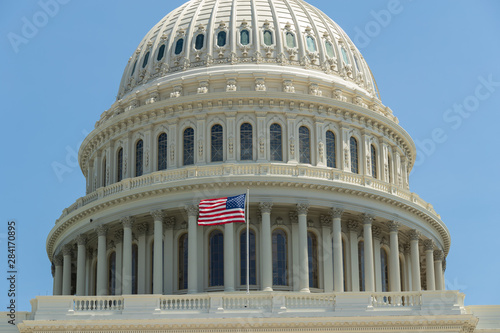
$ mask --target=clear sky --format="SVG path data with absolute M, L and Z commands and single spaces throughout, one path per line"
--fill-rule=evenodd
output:
M 495 0 L 466 1 L 462 0 L 372 0 L 368 1 L 326 0 L 309 0 L 341 26 L 361 50 L 377 80 L 383 103 L 391 108 L 419 147 L 417 165 L 410 176 L 411 189 L 434 206 L 451 232 L 452 244 L 447 260 L 446 280 L 448 289 L 459 289 L 466 293 L 466 304 L 500 304 L 500 194 L 499 124 L 500 120 L 500 2 Z M 46 236 L 63 210 L 85 194 L 85 180 L 76 162 L 77 147 L 99 118 L 114 101 L 125 65 L 144 35 L 164 16 L 184 1 L 178 0 L 58 0 L 59 8 L 43 6 L 53 0 L 0 1 L 0 62 L 1 140 L 2 144 L 0 170 L 0 266 L 2 274 L 6 274 L 7 248 L 6 242 L 7 222 L 15 218 L 18 228 L 18 310 L 29 310 L 31 297 L 52 294 L 52 279 L 45 247 Z M 0 308 L 7 303 L 7 279 L 0 277 Z

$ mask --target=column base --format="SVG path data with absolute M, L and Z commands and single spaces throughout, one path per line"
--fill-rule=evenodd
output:
M 305 293 L 310 293 L 310 289 L 308 288 L 304 288 L 299 291 Z
M 267 288 L 265 288 L 261 290 L 267 292 L 271 292 L 274 290 L 270 287 L 265 287 Z

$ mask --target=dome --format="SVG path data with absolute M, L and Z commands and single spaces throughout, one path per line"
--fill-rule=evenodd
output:
M 350 40 L 336 24 L 317 9 L 300 0 L 246 1 L 213 1 L 193 0 L 171 12 L 146 35 L 125 69 L 117 102 L 104 112 L 79 149 L 79 163 L 86 179 L 86 195 L 64 210 L 47 238 L 47 252 L 55 267 L 54 295 L 90 295 L 171 294 L 244 291 L 242 255 L 245 231 L 243 224 L 197 225 L 200 199 L 235 197 L 250 190 L 250 201 L 246 206 L 254 260 L 251 267 L 253 290 L 314 293 L 376 291 L 407 292 L 444 289 L 443 263 L 451 245 L 449 231 L 431 205 L 410 191 L 409 174 L 415 160 L 415 144 L 390 110 L 378 99 L 368 65 Z
M 342 29 L 332 20 L 315 7 L 301 0 L 251 1 L 239 1 L 191 0 L 167 15 L 151 29 L 138 46 L 125 69 L 117 97 L 121 98 L 132 91 L 173 79 L 177 76 L 196 76 L 202 74 L 239 71 L 243 73 L 263 74 L 271 72 L 285 74 L 291 70 L 310 79 L 358 91 L 367 97 L 377 99 L 376 87 L 370 70 L 362 55 Z

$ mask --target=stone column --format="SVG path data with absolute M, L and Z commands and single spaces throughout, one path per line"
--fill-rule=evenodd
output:
M 76 239 L 78 247 L 77 258 L 77 269 L 76 292 L 76 296 L 85 296 L 85 287 L 86 265 L 86 239 L 84 235 L 79 235 Z
M 327 293 L 333 292 L 334 286 L 333 266 L 332 235 L 332 217 L 323 214 L 320 218 L 322 229 L 322 252 L 323 272 L 323 276 L 324 292 Z
M 123 271 L 122 276 L 122 294 L 127 295 L 132 294 L 132 257 L 132 229 L 133 221 L 132 217 L 125 217 L 120 220 L 123 226 L 123 263 L 122 267 Z
M 169 295 L 173 293 L 173 282 L 174 266 L 173 262 L 174 244 L 174 238 L 173 234 L 175 223 L 175 217 L 167 217 L 165 220 L 165 225 L 164 232 L 165 236 L 164 243 L 164 254 L 163 258 L 164 260 L 163 275 L 164 285 L 163 289 L 165 294 Z
M 341 217 L 343 213 L 343 209 L 333 207 L 331 212 L 332 220 L 332 232 L 333 252 L 333 256 L 334 292 L 344 292 L 344 269 L 342 240 L 341 221 Z
M 419 246 L 419 241 L 420 235 L 417 230 L 414 229 L 409 232 L 410 241 L 411 261 L 412 285 L 412 291 L 421 291 L 421 281 L 420 276 L 421 274 L 420 269 Z
M 114 234 L 115 246 L 116 244 L 115 250 L 116 256 L 115 279 L 115 295 L 122 295 L 122 282 L 123 248 L 123 244 L 122 246 L 123 238 L 123 230 L 117 230 Z
M 442 276 L 443 286 L 443 290 L 446 290 L 446 282 L 445 278 L 446 264 L 446 256 L 445 258 L 443 254 L 442 269 Z
M 375 289 L 376 292 L 382 292 L 382 280 L 381 257 L 381 229 L 376 226 L 372 227 L 374 259 Z
M 303 203 L 299 203 L 297 206 L 298 221 L 299 231 L 299 268 L 300 270 L 299 275 L 300 277 L 299 288 L 301 292 L 310 292 L 309 287 L 309 272 L 308 253 L 307 230 L 307 215 L 309 207 L 309 204 Z
M 198 251 L 197 246 L 197 231 L 198 227 L 197 223 L 198 207 L 193 205 L 186 207 L 188 218 L 188 293 L 192 294 L 198 292 L 198 287 L 197 278 L 198 280 L 197 265 L 198 261 L 197 254 Z
M 406 276 L 406 287 L 405 291 L 411 291 L 412 289 L 412 274 L 411 253 L 411 246 L 408 242 L 406 245 L 405 243 L 403 247 L 404 249 L 405 264 Z
M 399 253 L 398 231 L 400 224 L 394 221 L 389 221 L 388 225 L 390 233 L 390 260 L 389 271 L 390 280 L 389 278 L 391 292 L 400 292 L 401 290 L 400 268 Z
M 260 210 L 262 217 L 261 242 L 261 282 L 263 291 L 272 291 L 273 276 L 272 257 L 272 243 L 271 222 L 270 217 L 272 206 L 272 202 L 260 202 Z
M 58 295 L 62 295 L 62 289 L 63 269 L 63 260 L 62 256 L 58 255 L 54 257 L 55 272 L 54 281 L 54 286 L 53 295 L 57 296 Z
M 434 264 L 434 242 L 430 239 L 426 239 L 428 240 L 424 240 L 424 246 L 426 258 L 426 276 L 427 290 L 431 291 L 436 289 L 435 281 Z
M 71 293 L 71 256 L 72 252 L 71 249 L 71 245 L 67 244 L 65 245 L 64 245 L 62 250 L 63 254 L 63 269 L 62 290 L 62 295 L 70 295 Z
M 107 267 L 108 269 L 107 260 L 107 249 L 106 238 L 107 228 L 101 225 L 102 226 L 97 227 L 96 231 L 98 235 L 98 244 L 97 271 L 96 294 L 98 296 L 107 295 L 108 288 L 107 287 Z
M 137 280 L 137 294 L 146 294 L 146 276 L 147 262 L 146 258 L 147 244 L 147 233 L 149 228 L 147 223 L 142 223 L 137 226 L 138 244 L 138 256 L 137 269 L 138 273 Z
M 435 280 L 435 286 L 436 290 L 444 290 L 444 286 L 442 263 L 444 255 L 443 251 L 441 250 L 434 250 L 434 260 Z
M 353 292 L 360 292 L 359 279 L 359 273 L 358 250 L 358 232 L 359 224 L 355 221 L 351 220 L 348 222 L 349 238 L 351 266 L 351 284 Z
M 373 240 L 372 239 L 372 230 L 373 216 L 367 214 L 363 214 L 364 246 L 364 259 L 365 281 L 365 291 L 371 292 L 375 291 L 374 268 Z
M 91 271 L 93 256 L 93 250 L 89 248 L 87 248 L 86 255 L 86 272 L 85 281 L 86 279 L 85 288 L 85 294 L 83 295 L 90 296 L 92 292 L 91 285 Z
M 154 245 L 153 258 L 153 294 L 163 294 L 163 219 L 164 215 L 161 210 L 157 210 L 151 212 L 154 222 L 154 240 L 153 247 Z
M 234 241 L 234 223 L 226 223 L 224 226 L 224 287 L 224 291 L 231 292 L 235 290 L 235 274 L 234 269 L 235 263 L 234 254 L 235 250 Z

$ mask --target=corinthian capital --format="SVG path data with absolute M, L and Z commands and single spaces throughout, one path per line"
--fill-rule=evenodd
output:
M 95 230 L 98 236 L 106 236 L 107 230 L 107 228 L 105 226 L 101 225 L 99 226 L 95 229 Z
M 72 252 L 72 246 L 69 244 L 67 244 L 63 246 L 62 250 L 63 256 L 67 256 L 67 255 L 71 256 Z
M 56 255 L 53 259 L 55 267 L 56 266 L 62 266 L 63 264 L 63 259 L 61 255 Z
M 78 245 L 86 245 L 87 240 L 85 236 L 86 235 L 81 234 L 76 237 L 76 241 Z
M 401 224 L 397 222 L 392 220 L 393 221 L 388 221 L 387 223 L 388 229 L 389 227 L 390 232 L 398 232 L 399 228 Z
M 374 216 L 369 214 L 363 213 L 362 216 L 363 224 L 372 224 L 374 219 Z
M 123 218 L 121 218 L 120 221 L 122 224 L 124 228 L 132 228 L 133 223 L 134 221 L 133 217 L 129 216 Z
M 356 233 L 359 229 L 359 224 L 358 222 L 353 220 L 349 220 L 347 223 L 347 227 L 348 231 L 356 231 Z
M 444 257 L 444 252 L 441 250 L 434 250 L 434 260 L 437 261 L 442 261 Z
M 423 242 L 425 251 L 433 251 L 434 249 L 434 244 L 433 240 L 429 239 L 425 239 L 427 240 L 423 240 L 425 241 Z
M 199 210 L 198 206 L 194 205 L 188 205 L 190 206 L 186 206 L 186 208 L 185 208 L 188 215 L 188 216 L 192 217 L 196 217 L 198 214 Z
M 162 210 L 154 210 L 156 211 L 151 211 L 150 214 L 153 217 L 154 221 L 162 221 L 164 214 Z
M 410 240 L 414 240 L 418 241 L 420 238 L 420 233 L 415 229 L 413 229 L 409 231 L 408 235 L 410 239 Z
M 307 203 L 298 203 L 297 206 L 297 211 L 298 215 L 307 215 L 308 211 L 310 205 Z
M 335 218 L 341 218 L 342 214 L 343 214 L 344 210 L 340 208 L 333 207 L 331 213 L 332 217 Z
M 260 210 L 261 214 L 264 213 L 270 214 L 273 204 L 272 202 L 260 202 L 259 205 Z

